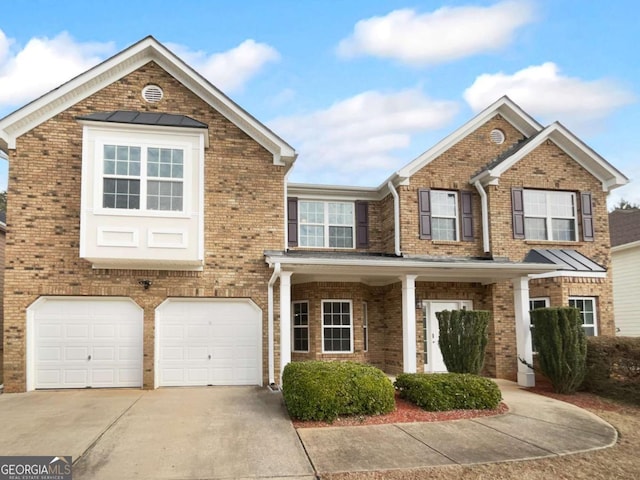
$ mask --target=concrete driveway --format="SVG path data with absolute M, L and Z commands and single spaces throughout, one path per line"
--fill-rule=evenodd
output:
M 73 455 L 73 479 L 97 479 L 148 478 L 167 479 L 272 478 L 316 478 L 302 445 L 283 408 L 280 396 L 256 387 L 212 387 L 208 388 L 177 388 L 148 391 L 120 389 L 82 390 L 0 395 L 0 455 Z

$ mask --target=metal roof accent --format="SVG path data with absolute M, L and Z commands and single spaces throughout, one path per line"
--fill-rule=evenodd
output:
M 97 121 L 103 122 L 127 124 L 163 126 L 176 127 L 199 128 L 208 128 L 208 125 L 185 115 L 180 115 L 164 113 L 150 112 L 124 111 L 115 111 L 111 112 L 98 112 L 86 115 L 76 117 L 77 120 Z
M 605 268 L 579 252 L 572 249 L 532 249 L 525 255 L 524 263 L 546 263 L 556 265 L 559 269 L 580 272 L 606 272 Z

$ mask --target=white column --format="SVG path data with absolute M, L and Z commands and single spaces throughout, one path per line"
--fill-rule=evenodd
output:
M 514 302 L 518 366 L 517 381 L 520 386 L 529 387 L 535 386 L 535 372 L 520 360 L 526 361 L 528 365 L 533 365 L 529 307 L 529 290 L 528 277 L 520 277 L 512 280 L 514 291 Z
M 415 275 L 406 275 L 402 278 L 402 321 L 403 343 L 403 371 L 406 373 L 416 373 L 416 318 Z
M 280 380 L 279 382 L 282 386 L 282 373 L 285 367 L 291 360 L 291 278 L 292 272 L 283 272 L 280 273 Z

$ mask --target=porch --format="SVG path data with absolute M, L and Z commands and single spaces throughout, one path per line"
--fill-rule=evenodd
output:
M 534 385 L 534 374 L 519 358 L 532 363 L 529 317 L 528 275 L 556 270 L 556 265 L 478 258 L 462 258 L 402 257 L 356 253 L 316 252 L 290 252 L 266 252 L 267 263 L 274 269 L 274 278 L 279 279 L 280 331 L 279 373 L 290 360 L 354 360 L 376 365 L 389 374 L 445 371 L 439 351 L 436 312 L 446 309 L 465 308 L 488 310 L 491 314 L 485 369 L 487 375 L 518 381 L 521 386 Z M 270 379 L 275 377 L 275 362 L 271 359 L 276 347 L 269 336 Z M 270 326 L 274 313 L 270 307 Z

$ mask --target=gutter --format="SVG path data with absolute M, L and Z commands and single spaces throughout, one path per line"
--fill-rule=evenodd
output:
M 400 248 L 400 212 L 399 197 L 397 191 L 394 186 L 392 181 L 389 181 L 387 185 L 393 197 L 394 201 L 394 245 L 395 255 L 399 257 L 403 255 Z
M 491 253 L 489 234 L 488 202 L 486 192 L 483 187 L 480 181 L 475 181 L 474 185 L 478 191 L 480 195 L 481 199 L 482 227 L 483 245 L 483 249 L 485 253 Z
M 275 372 L 274 349 L 274 300 L 273 289 L 275 282 L 279 277 L 281 267 L 280 263 L 275 263 L 274 267 L 274 271 L 268 283 L 268 365 L 269 387 L 275 386 Z

